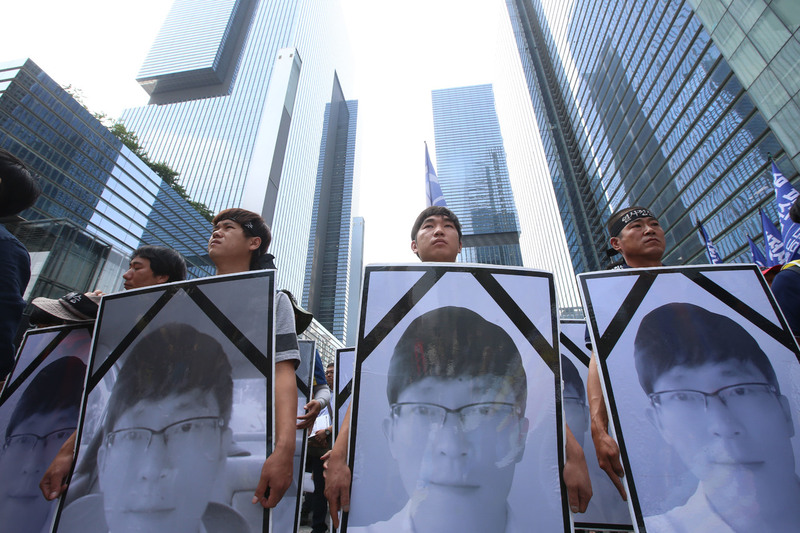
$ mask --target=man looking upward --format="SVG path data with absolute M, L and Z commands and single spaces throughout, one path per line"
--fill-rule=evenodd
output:
M 625 268 L 663 267 L 661 260 L 665 250 L 665 234 L 656 217 L 649 209 L 637 206 L 621 209 L 609 219 L 607 226 L 610 235 L 609 244 L 613 250 L 622 254 Z M 620 453 L 618 445 L 608 433 L 608 414 L 605 404 L 595 355 L 592 351 L 587 382 L 587 389 L 591 423 L 591 432 L 599 465 L 607 474 L 616 487 L 623 499 L 628 499 L 621 479 L 624 474 L 620 460 Z
M 292 304 L 285 292 L 276 292 L 275 297 L 275 406 L 275 431 L 276 437 L 274 449 L 264 463 L 252 503 L 259 503 L 266 508 L 275 507 L 292 482 L 296 432 L 295 423 L 297 407 L 297 392 L 295 369 L 300 359 Z M 209 255 L 215 265 L 217 275 L 245 272 L 261 268 L 261 261 L 271 241 L 271 232 L 262 217 L 255 213 L 243 209 L 233 208 L 219 212 L 213 220 L 213 230 L 208 246 Z

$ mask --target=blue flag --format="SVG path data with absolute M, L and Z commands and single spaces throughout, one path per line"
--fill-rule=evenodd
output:
M 784 243 L 779 232 L 770 219 L 762 209 L 759 210 L 761 218 L 766 251 L 766 266 L 770 267 L 780 264 L 784 264 Z
M 428 151 L 427 144 L 425 144 L 425 159 L 426 173 L 425 182 L 427 206 L 446 206 L 446 204 L 441 187 L 440 186 L 436 172 L 431 162 Z
M 800 225 L 792 221 L 789 216 L 790 209 L 800 194 L 782 174 L 774 162 L 771 164 L 781 229 L 781 234 L 785 255 L 783 264 L 793 260 L 800 259 Z
M 704 241 L 706 248 L 708 257 L 712 265 L 713 264 L 721 264 L 722 262 L 716 248 L 710 238 L 700 221 L 697 221 L 698 228 Z
M 767 266 L 767 261 L 763 253 L 757 246 L 753 241 L 749 235 L 747 235 L 748 240 L 753 261 L 757 265 L 762 268 Z

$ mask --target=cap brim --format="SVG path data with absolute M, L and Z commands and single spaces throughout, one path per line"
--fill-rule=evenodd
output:
M 51 299 L 42 297 L 38 297 L 33 300 L 31 304 L 35 306 L 51 315 L 63 320 L 70 321 L 83 321 L 87 319 L 78 317 L 62 306 L 59 300 Z

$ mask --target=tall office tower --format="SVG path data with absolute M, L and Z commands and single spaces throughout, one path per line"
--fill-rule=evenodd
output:
M 180 173 L 180 182 L 191 197 L 216 211 L 230 207 L 241 207 L 261 213 L 272 227 L 274 240 L 269 250 L 275 255 L 278 268 L 277 286 L 302 294 L 315 184 L 326 104 L 330 103 L 337 76 L 346 90 L 350 86 L 349 55 L 339 1 L 289 0 L 176 0 L 137 78 L 150 97 L 149 105 L 124 111 L 122 121 L 137 135 L 153 161 L 166 161 Z
M 350 270 L 351 214 L 352 208 L 357 116 L 357 101 L 345 101 L 341 89 L 337 84 L 330 104 L 326 107 L 314 198 L 302 303 L 334 336 L 344 341 L 347 329 Z
M 210 275 L 215 270 L 205 251 L 212 225 L 79 103 L 29 59 L 0 64 L 0 146 L 16 155 L 39 176 L 43 191 L 36 204 L 21 213 L 26 221 L 12 221 L 8 228 L 28 247 L 32 260 L 32 275 L 25 298 L 58 297 L 69 291 L 84 292 L 97 289 L 112 293 L 122 288 L 122 273 L 127 270 L 129 255 L 138 247 L 145 244 L 168 246 L 180 251 L 186 259 L 190 277 Z
M 513 266 L 523 266 L 520 245 L 520 229 L 506 161 L 506 155 L 496 112 L 492 85 L 473 86 L 435 90 L 432 93 L 437 172 L 447 206 L 460 218 L 463 234 L 463 246 L 460 256 L 460 261 Z
M 788 124 L 784 110 L 793 106 L 789 101 L 777 112 L 770 96 L 753 92 L 763 88 L 758 72 L 745 71 L 767 63 L 771 73 L 788 60 L 782 48 L 762 64 L 741 62 L 735 72 L 722 53 L 731 46 L 724 31 L 708 33 L 707 21 L 729 22 L 738 3 L 703 0 L 696 14 L 689 3 L 673 0 L 647 2 L 583 0 L 506 0 L 540 130 L 550 132 L 551 174 L 555 187 L 566 192 L 557 196 L 576 271 L 591 270 L 610 261 L 602 255 L 607 241 L 604 225 L 611 213 L 620 207 L 637 204 L 652 207 L 666 227 L 667 247 L 664 260 L 667 264 L 707 263 L 705 250 L 695 225 L 702 221 L 725 262 L 750 262 L 747 235 L 760 239 L 759 206 L 777 220 L 769 161 L 771 155 L 789 180 L 797 178 L 797 134 L 791 142 L 773 132 L 774 123 L 788 131 L 799 126 L 797 120 Z M 791 22 L 785 2 L 772 2 L 771 6 L 747 17 L 751 24 L 737 38 L 743 54 L 751 52 L 746 43 L 765 42 L 764 26 L 752 21 L 766 19 L 770 26 L 782 25 L 782 47 L 793 47 L 798 20 Z M 787 87 L 800 82 L 800 69 L 783 72 L 781 91 L 798 96 Z M 747 85 L 739 79 L 747 74 Z
M 358 332 L 359 322 L 360 302 L 361 292 L 363 287 L 364 253 L 364 237 L 365 221 L 363 217 L 353 217 L 352 221 L 351 240 L 350 248 L 351 252 L 350 268 L 349 297 L 347 313 L 347 324 L 345 340 L 345 346 L 355 346 Z

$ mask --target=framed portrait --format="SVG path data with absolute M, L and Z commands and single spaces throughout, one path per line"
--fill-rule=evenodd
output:
M 366 267 L 353 390 L 349 459 L 353 474 L 350 511 L 343 521 L 344 531 L 359 533 L 427 531 L 506 532 L 529 531 L 532 519 L 541 531 L 562 531 L 569 528 L 568 505 L 560 487 L 563 441 L 561 409 L 557 407 L 560 386 L 553 274 L 517 268 L 446 264 L 370 266 Z
M 579 280 L 606 401 L 620 448 L 635 529 L 650 532 L 674 531 L 793 530 L 800 521 L 800 510 L 789 502 L 800 501 L 799 457 L 800 369 L 798 346 L 756 265 L 705 265 L 648 269 L 630 269 L 579 275 Z
M 0 513 L 3 531 L 18 533 L 37 533 L 49 530 L 57 507 L 56 503 L 45 500 L 39 488 L 39 482 L 61 446 L 77 428 L 82 395 L 91 345 L 93 322 L 30 330 L 25 335 L 18 351 L 14 367 L 0 395 L 0 430 L 3 436 L 3 444 L 0 450 Z
M 334 415 L 333 434 L 334 442 L 338 433 L 347 411 L 350 401 L 352 392 L 353 376 L 355 364 L 355 347 L 341 348 L 336 351 L 334 386 L 335 385 L 336 393 L 334 405 L 335 411 Z
M 217 531 L 249 533 L 271 531 L 270 514 L 251 502 L 263 464 L 273 444 L 274 300 L 274 271 L 257 271 L 155 286 L 105 296 L 100 305 L 77 436 L 76 459 L 68 489 L 59 502 L 53 532 L 162 531 Z
M 296 532 L 299 526 L 303 478 L 305 466 L 308 430 L 299 428 L 296 432 L 295 451 L 293 462 L 293 476 L 292 483 L 278 504 L 272 512 L 273 532 Z M 313 375 L 315 363 L 315 348 L 316 342 L 312 340 L 298 340 L 298 346 L 300 354 L 300 362 L 295 372 L 298 391 L 298 401 L 297 412 L 298 416 L 305 414 L 304 406 L 308 403 L 313 396 Z
M 567 424 L 583 449 L 592 485 L 593 494 L 585 513 L 572 513 L 574 525 L 577 529 L 608 531 L 633 531 L 628 504 L 621 497 L 613 484 L 603 470 L 599 467 L 591 434 L 589 411 L 586 392 L 586 386 L 591 351 L 586 347 L 585 338 L 587 330 L 585 320 L 561 319 L 560 324 L 561 374 L 563 384 L 562 395 L 562 404 Z

